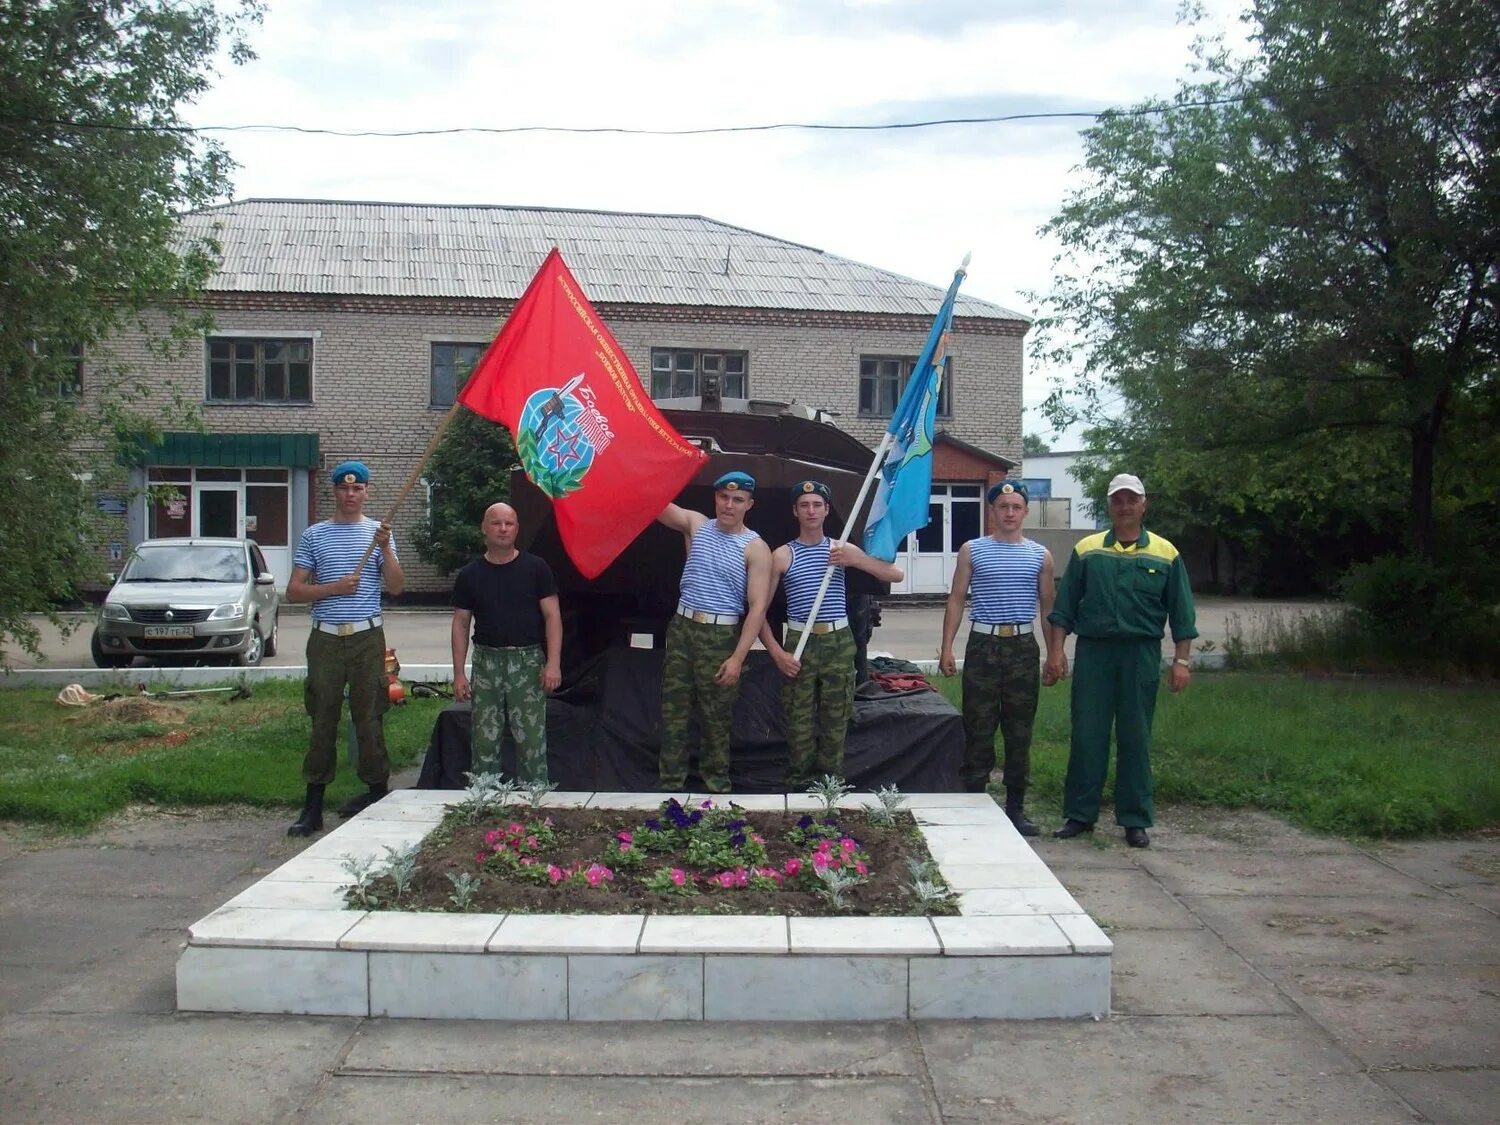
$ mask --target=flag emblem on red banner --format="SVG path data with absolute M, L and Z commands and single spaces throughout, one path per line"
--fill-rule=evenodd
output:
M 556 248 L 552 250 L 458 397 L 467 408 L 510 428 L 526 476 L 552 501 L 562 543 L 581 574 L 591 579 L 603 571 L 682 489 L 708 455 L 684 440 L 647 398 L 635 370 L 574 279 Z

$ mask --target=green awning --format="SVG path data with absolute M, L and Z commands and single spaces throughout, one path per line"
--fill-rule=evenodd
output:
M 140 437 L 127 459 L 130 463 L 143 466 L 184 467 L 287 467 L 316 468 L 319 463 L 319 435 L 315 433 L 214 434 L 187 432 L 170 432 L 162 435 L 158 443 Z

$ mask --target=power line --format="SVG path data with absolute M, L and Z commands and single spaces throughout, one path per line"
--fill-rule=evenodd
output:
M 342 129 L 263 123 L 228 125 L 159 125 L 26 117 L 1 119 L 13 124 L 25 123 L 81 130 L 159 134 L 191 134 L 265 132 L 357 138 L 392 139 L 431 136 L 545 134 L 646 136 L 669 137 L 758 133 L 785 131 L 838 132 L 871 132 L 913 130 L 953 126 L 1001 124 L 1030 121 L 1125 118 L 1156 115 L 1184 109 L 1207 108 L 1255 99 L 1263 95 L 1249 94 L 1167 105 L 1119 109 L 1041 112 L 863 124 L 816 122 L 781 122 L 749 125 L 667 129 L 596 126 L 527 125 L 502 127 L 470 126 L 402 130 Z

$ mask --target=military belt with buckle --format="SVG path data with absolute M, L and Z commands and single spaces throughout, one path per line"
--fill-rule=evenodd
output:
M 990 624 L 974 621 L 971 626 L 972 632 L 985 635 L 991 635 L 1004 638 L 1031 634 L 1035 630 L 1032 622 L 1009 624 Z
M 705 624 L 731 626 L 739 624 L 742 619 L 740 615 L 728 614 L 719 614 L 703 611 L 694 610 L 681 603 L 676 610 L 678 614 L 698 624 Z
M 319 621 L 314 621 L 314 628 L 325 633 L 341 637 L 345 637 L 383 626 L 383 618 L 380 614 L 366 619 L 354 622 L 340 623 L 334 623 Z
M 819 621 L 812 624 L 810 629 L 806 622 L 787 621 L 787 629 L 798 632 L 809 632 L 813 635 L 823 635 L 849 627 L 849 619 L 845 617 L 827 621 Z

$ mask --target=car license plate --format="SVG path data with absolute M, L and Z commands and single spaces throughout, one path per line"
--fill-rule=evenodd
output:
M 145 626 L 144 635 L 147 639 L 168 638 L 191 638 L 196 634 L 192 625 L 169 625 L 165 626 Z

